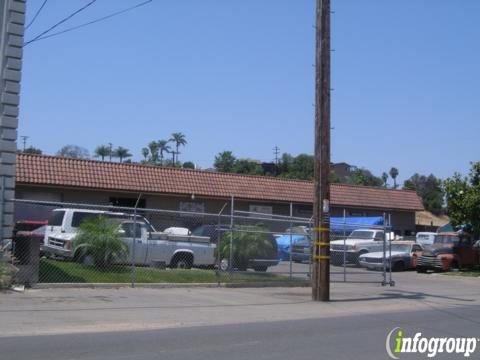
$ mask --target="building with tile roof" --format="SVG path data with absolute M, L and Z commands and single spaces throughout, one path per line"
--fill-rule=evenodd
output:
M 313 190 L 313 182 L 261 176 L 211 172 L 136 164 L 107 162 L 20 153 L 17 157 L 16 178 L 16 197 L 27 199 L 132 206 L 138 194 L 142 193 L 142 207 L 178 210 L 193 208 L 216 214 L 233 196 L 236 210 L 269 212 L 282 215 L 288 215 L 292 206 L 294 216 L 310 217 L 312 212 Z M 423 210 L 421 199 L 412 191 L 337 184 L 331 184 L 332 215 L 365 216 L 376 216 L 388 213 L 392 215 L 392 221 L 401 233 L 415 231 L 415 211 Z

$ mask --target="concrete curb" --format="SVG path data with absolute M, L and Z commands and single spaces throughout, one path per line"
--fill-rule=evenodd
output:
M 143 288 L 168 289 L 171 288 L 220 288 L 218 287 L 227 288 L 254 288 L 277 287 L 306 287 L 310 286 L 310 282 L 301 282 L 297 281 L 295 282 L 259 282 L 237 283 L 136 283 L 134 287 Z M 100 289 L 125 288 L 131 288 L 131 284 L 127 283 L 41 283 L 32 287 L 32 289 Z

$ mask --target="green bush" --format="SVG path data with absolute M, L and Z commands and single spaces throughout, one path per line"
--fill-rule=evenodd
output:
M 13 283 L 14 275 L 17 270 L 8 260 L 8 259 L 0 250 L 0 290 L 9 288 L 12 284 Z
M 275 250 L 273 245 L 267 235 L 268 229 L 261 226 L 239 226 L 233 233 L 233 244 L 232 248 L 233 252 L 233 259 L 232 257 L 233 266 L 241 270 L 244 270 L 248 267 L 249 259 L 260 259 L 271 258 Z M 230 259 L 230 244 L 232 237 L 232 232 L 227 232 L 222 237 L 220 247 L 221 259 Z
M 118 229 L 119 223 L 103 216 L 98 217 L 88 218 L 80 225 L 78 233 L 75 238 L 73 244 L 75 251 L 75 256 L 80 259 L 86 256 L 91 256 L 96 266 L 104 268 L 116 261 L 120 262 L 126 259 L 128 252 L 128 246 L 121 239 Z

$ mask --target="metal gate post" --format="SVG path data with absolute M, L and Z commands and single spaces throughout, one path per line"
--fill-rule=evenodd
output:
M 386 286 L 387 282 L 386 273 L 386 265 L 387 267 L 386 260 L 386 250 L 387 232 L 386 219 L 386 215 L 384 212 L 383 217 L 383 229 L 384 233 L 383 244 L 383 260 L 382 258 L 383 266 L 382 275 L 383 277 L 382 286 Z
M 343 212 L 343 238 L 344 244 L 343 249 L 343 264 L 344 282 L 348 281 L 347 280 L 346 265 L 346 209 L 344 209 Z
M 233 244 L 234 228 L 233 230 L 234 224 L 234 196 L 232 196 L 231 199 L 231 208 L 230 227 L 231 236 L 230 241 L 229 262 L 228 267 L 230 271 L 233 271 Z
M 217 265 L 216 272 L 215 272 L 217 280 L 217 285 L 220 286 L 220 272 L 222 271 L 221 266 L 221 236 L 222 238 L 221 220 L 223 212 L 228 204 L 229 203 L 225 203 L 218 214 L 218 219 L 217 240 L 217 260 L 216 258 Z
M 292 230 L 293 224 L 292 220 L 293 214 L 293 205 L 294 204 L 290 203 L 290 237 L 289 256 L 289 277 L 291 281 L 292 279 Z

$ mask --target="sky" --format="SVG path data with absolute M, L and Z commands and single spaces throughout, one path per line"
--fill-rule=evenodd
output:
M 136 160 L 141 160 L 141 149 L 153 140 L 168 139 L 173 132 L 184 132 L 188 143 L 181 151 L 180 160 L 193 162 L 203 168 L 211 167 L 216 154 L 229 149 L 236 157 L 273 161 L 275 146 L 290 154 L 313 153 L 314 105 L 315 0 L 154 0 L 146 5 L 99 23 L 25 46 L 20 111 L 19 136 L 29 136 L 27 144 L 41 149 L 47 154 L 55 154 L 64 144 L 77 144 L 93 152 L 96 146 L 109 143 L 129 148 Z M 408 0 L 396 1 L 374 0 L 332 0 L 332 127 L 332 160 L 367 168 L 378 176 L 394 166 L 399 169 L 401 182 L 415 173 L 448 177 L 456 171 L 467 175 L 470 161 L 480 161 L 478 141 L 480 130 L 480 0 Z M 49 0 L 25 36 L 27 41 L 86 4 L 91 0 Z M 65 29 L 138 4 L 143 0 L 98 0 L 92 5 L 52 32 Z M 44 0 L 27 0 L 27 24 L 32 18 Z

